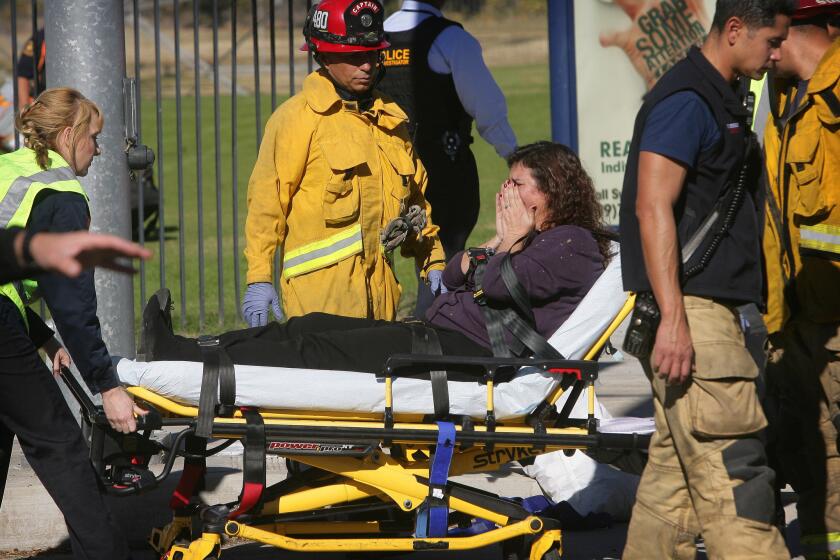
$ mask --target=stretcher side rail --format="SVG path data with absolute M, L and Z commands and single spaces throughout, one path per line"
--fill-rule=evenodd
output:
M 439 356 L 435 355 L 400 354 L 393 354 L 386 361 L 383 374 L 398 377 L 403 370 L 412 370 L 418 367 L 426 368 L 437 367 L 449 367 L 466 366 L 481 367 L 486 375 L 491 375 L 498 380 L 497 373 L 501 370 L 515 374 L 518 369 L 524 367 L 532 367 L 552 373 L 563 373 L 572 374 L 585 379 L 597 379 L 598 367 L 597 362 L 582 360 L 498 357 Z
M 268 419 L 264 422 L 266 435 L 273 440 L 335 442 L 351 440 L 365 442 L 393 439 L 394 443 L 409 444 L 416 443 L 433 444 L 437 441 L 437 426 L 433 424 L 397 424 L 392 428 L 385 428 L 370 422 L 341 422 L 315 421 L 309 422 Z M 588 433 L 585 429 L 573 427 L 563 428 L 547 428 L 545 433 L 535 433 L 533 427 L 500 425 L 493 432 L 480 424 L 466 431 L 457 426 L 459 442 L 467 442 L 479 445 L 487 443 L 511 446 L 529 446 L 535 444 L 545 444 L 553 447 L 584 448 L 609 442 L 610 448 L 636 448 L 632 441 L 643 441 L 645 434 L 601 433 Z M 217 418 L 213 424 L 212 438 L 221 439 L 238 439 L 246 436 L 247 424 L 240 418 Z M 196 422 L 194 418 L 180 419 L 170 424 L 164 419 L 166 425 L 187 425 L 192 428 Z M 628 443 L 623 443 L 623 436 L 628 436 Z M 291 451 L 283 454 L 295 454 Z

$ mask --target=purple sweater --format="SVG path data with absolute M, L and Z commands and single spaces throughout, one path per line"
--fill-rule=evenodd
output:
M 562 225 L 551 229 L 536 236 L 526 248 L 511 257 L 511 263 L 519 281 L 528 295 L 533 309 L 537 331 L 548 339 L 571 314 L 606 267 L 594 236 L 587 230 L 576 226 Z M 462 252 L 458 252 L 448 263 L 443 276 L 443 282 L 450 291 L 437 297 L 427 312 L 426 318 L 434 326 L 458 331 L 485 347 L 490 347 L 483 314 L 479 307 L 473 300 L 473 279 L 461 271 Z M 500 268 L 503 252 L 489 259 L 483 279 L 483 288 L 488 300 L 513 307 L 513 301 L 501 277 Z M 505 332 L 509 342 L 511 336 Z

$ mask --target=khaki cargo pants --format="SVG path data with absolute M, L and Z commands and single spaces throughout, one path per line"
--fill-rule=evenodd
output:
M 771 524 L 774 517 L 774 473 L 767 465 L 764 448 L 758 433 L 767 425 L 756 391 L 757 366 L 745 347 L 739 318 L 734 309 L 704 298 L 685 296 L 684 301 L 695 354 L 696 370 L 689 381 L 679 386 L 669 386 L 652 372 L 648 361 L 642 363 L 653 388 L 656 430 L 649 447 L 649 460 L 642 476 L 628 531 L 623 560 L 681 559 L 694 560 L 696 555 L 695 538 L 702 533 L 709 560 L 730 559 L 790 559 L 780 532 Z
M 777 405 L 771 427 L 771 449 L 785 479 L 798 493 L 798 516 L 802 535 L 801 542 L 803 551 L 808 559 L 840 558 L 840 455 L 837 448 L 837 432 L 830 419 L 838 414 L 840 395 L 840 324 L 818 324 L 798 319 L 785 326 L 784 330 L 771 338 L 773 347 L 768 365 L 768 385 Z

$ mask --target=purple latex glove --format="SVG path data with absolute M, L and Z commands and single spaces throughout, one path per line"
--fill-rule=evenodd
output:
M 438 295 L 448 293 L 448 290 L 442 281 L 443 270 L 433 270 L 428 273 L 427 276 L 428 283 L 433 295 L 437 296 Z
M 268 317 L 269 305 L 272 309 L 275 317 L 277 321 L 281 321 L 285 318 L 280 307 L 279 297 L 272 284 L 267 282 L 250 283 L 243 298 L 241 310 L 244 318 L 250 327 L 265 326 L 268 322 Z

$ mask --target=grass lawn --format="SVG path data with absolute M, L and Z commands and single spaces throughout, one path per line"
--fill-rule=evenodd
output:
M 160 287 L 163 268 L 165 285 L 171 289 L 175 306 L 173 317 L 178 330 L 185 333 L 213 332 L 245 326 L 239 319 L 236 276 L 238 266 L 240 296 L 244 292 L 246 265 L 242 252 L 244 248 L 243 230 L 246 211 L 247 182 L 257 154 L 256 102 L 253 96 L 237 97 L 236 158 L 236 180 L 234 184 L 231 97 L 220 97 L 220 151 L 215 150 L 213 96 L 201 98 L 201 181 L 199 190 L 194 97 L 183 97 L 181 101 L 181 168 L 178 167 L 178 131 L 175 99 L 164 99 L 160 107 L 156 105 L 153 91 L 143 84 L 142 113 L 142 141 L 154 149 L 163 165 L 163 182 L 158 181 L 158 168 L 154 179 L 164 193 L 164 224 L 166 231 L 163 251 L 158 250 L 156 239 L 146 242 L 157 253 L 143 268 L 146 298 Z M 548 65 L 493 68 L 493 73 L 507 97 L 511 123 L 521 144 L 550 137 Z M 473 145 L 481 180 L 482 207 L 479 221 L 470 242 L 482 242 L 493 234 L 493 195 L 506 175 L 506 165 L 475 132 L 476 141 Z M 400 259 L 397 264 L 398 276 L 404 288 L 401 310 L 412 309 L 416 289 L 412 261 Z M 269 96 L 263 94 L 260 105 L 263 124 L 271 112 Z M 135 281 L 135 303 L 139 311 L 145 302 L 141 300 L 141 280 L 139 276 Z M 156 107 L 161 114 L 163 146 L 157 144 Z M 200 254 L 203 254 L 204 286 L 200 282 Z M 219 160 L 221 188 L 217 190 L 216 165 Z M 221 222 L 217 223 L 217 192 L 220 198 Z M 219 298 L 219 270 L 222 276 L 222 294 Z M 204 304 L 204 320 L 200 321 L 202 300 Z M 201 215 L 203 230 L 199 232 Z M 235 247 L 235 232 L 239 240 Z M 223 319 L 218 311 L 224 309 Z M 219 268 L 219 250 L 222 256 Z

